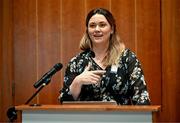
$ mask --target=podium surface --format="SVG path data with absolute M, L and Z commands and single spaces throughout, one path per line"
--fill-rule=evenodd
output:
M 20 105 L 15 107 L 17 111 L 18 110 L 22 112 L 22 122 L 25 123 L 44 123 L 42 122 L 51 123 L 111 123 L 126 122 L 124 123 L 131 122 L 140 122 L 149 123 L 153 122 L 153 116 L 152 118 L 153 113 L 158 112 L 160 108 L 160 106 L 153 105 L 147 106 L 138 106 L 120 105 L 100 104 L 64 104 L 62 105 L 44 105 L 38 106 Z

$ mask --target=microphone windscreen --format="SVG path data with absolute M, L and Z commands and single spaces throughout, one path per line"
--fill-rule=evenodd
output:
M 57 63 L 54 67 L 56 71 L 58 71 L 64 66 L 60 63 Z

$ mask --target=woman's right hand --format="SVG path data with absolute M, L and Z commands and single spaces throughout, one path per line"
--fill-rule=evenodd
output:
M 97 84 L 99 84 L 102 76 L 106 71 L 104 70 L 98 70 L 90 71 L 90 69 L 91 65 L 89 63 L 88 65 L 82 73 L 75 78 L 76 82 L 77 82 L 81 85 Z
M 102 70 L 98 70 L 90 71 L 90 69 L 91 65 L 89 63 L 88 65 L 85 69 L 80 75 L 76 76 L 71 85 L 70 86 L 70 92 L 75 100 L 77 99 L 81 90 L 82 85 L 96 84 L 96 85 L 100 84 L 101 76 L 107 71 Z

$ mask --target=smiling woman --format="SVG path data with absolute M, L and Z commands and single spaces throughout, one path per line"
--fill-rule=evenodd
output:
M 95 45 L 106 45 L 102 47 L 107 47 L 107 48 L 104 49 L 107 49 L 108 47 L 109 45 L 109 40 L 110 36 L 113 32 L 113 31 L 110 25 L 107 20 L 104 16 L 100 14 L 97 14 L 95 15 L 89 20 L 88 29 L 89 36 L 94 45 L 93 46 L 94 50 L 96 46 L 97 47 L 99 47 Z
M 135 54 L 130 50 L 125 48 L 125 45 L 121 41 L 116 31 L 116 26 L 114 18 L 112 14 L 107 10 L 102 8 L 98 8 L 89 12 L 86 19 L 86 32 L 83 37 L 80 43 L 80 49 L 83 51 L 71 59 L 66 69 L 66 72 L 64 78 L 64 87 L 61 89 L 59 99 L 60 102 L 67 101 L 92 101 L 115 102 L 120 105 L 127 105 L 131 104 L 136 105 L 146 105 L 150 104 L 149 94 L 148 93 L 146 83 L 144 77 L 143 70 L 141 69 L 141 65 Z M 95 53 L 95 57 L 92 57 L 91 52 Z

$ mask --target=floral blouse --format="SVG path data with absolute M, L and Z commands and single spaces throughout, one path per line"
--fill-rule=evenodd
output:
M 147 89 L 146 83 L 144 79 L 143 71 L 142 71 L 140 63 L 133 52 L 128 49 L 125 49 L 119 59 L 119 61 L 118 65 L 114 65 L 108 66 L 106 68 L 106 73 L 102 76 L 100 84 L 98 85 L 90 84 L 92 85 L 84 85 L 82 86 L 80 94 L 77 100 L 80 101 L 115 101 L 117 104 L 122 105 L 149 105 L 150 103 L 149 95 Z M 82 73 L 89 62 L 91 62 L 91 70 L 102 70 L 102 69 L 92 58 L 89 52 L 82 52 L 78 54 L 78 55 L 71 59 L 67 67 L 64 78 L 64 85 L 60 92 L 59 100 L 62 104 L 63 101 L 75 101 L 69 91 L 69 87 L 76 76 Z

